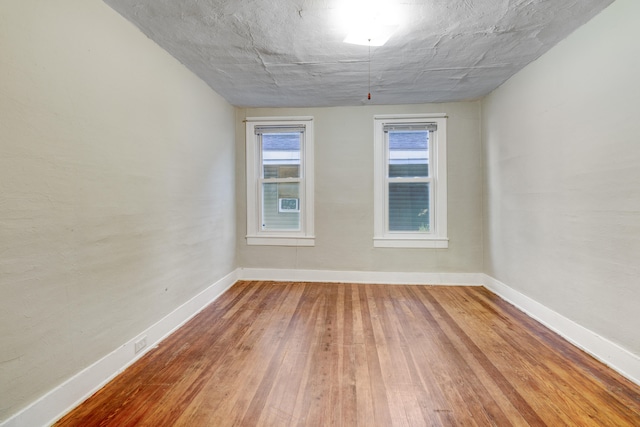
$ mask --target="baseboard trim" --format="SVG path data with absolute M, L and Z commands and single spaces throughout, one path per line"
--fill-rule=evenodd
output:
M 510 303 L 551 330 L 557 333 L 577 347 L 583 350 L 636 384 L 640 385 L 640 357 L 586 328 L 563 316 L 525 295 L 494 278 L 482 273 L 484 286 L 506 301 Z
M 412 272 L 393 272 L 359 271 L 313 270 L 279 269 L 245 268 L 240 268 L 238 280 L 261 280 L 284 281 L 324 282 L 339 283 L 366 283 L 389 284 L 418 284 L 483 286 L 482 275 L 478 273 L 434 273 Z
M 85 400 L 128 367 L 220 296 L 238 280 L 238 270 L 234 270 L 185 303 L 120 347 L 75 375 L 0 424 L 0 427 L 20 427 L 45 426 L 50 425 Z M 136 354 L 134 350 L 134 343 L 146 335 L 147 347 Z

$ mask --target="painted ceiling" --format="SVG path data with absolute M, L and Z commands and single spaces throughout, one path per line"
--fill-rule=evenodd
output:
M 145 34 L 181 62 L 233 105 L 244 107 L 305 107 L 380 104 L 386 105 L 459 101 L 479 98 L 489 93 L 610 4 L 612 0 L 282 0 L 104 0 L 108 5 L 134 24 Z M 355 45 L 343 42 L 353 22 L 365 20 L 381 23 L 392 14 L 395 31 L 384 46 Z M 388 8 L 376 16 L 373 11 L 379 3 Z M 344 18 L 346 5 L 356 12 L 354 16 Z

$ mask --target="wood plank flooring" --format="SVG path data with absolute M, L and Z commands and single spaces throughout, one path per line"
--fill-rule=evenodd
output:
M 457 287 L 297 283 L 241 281 L 169 338 L 56 424 L 63 426 L 489 426 L 640 426 L 640 388 L 574 347 L 482 287 Z

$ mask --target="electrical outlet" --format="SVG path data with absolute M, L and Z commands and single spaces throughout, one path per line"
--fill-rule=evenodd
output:
M 147 346 L 147 340 L 146 342 L 147 337 L 145 336 L 134 342 L 134 351 L 136 354 L 138 353 Z

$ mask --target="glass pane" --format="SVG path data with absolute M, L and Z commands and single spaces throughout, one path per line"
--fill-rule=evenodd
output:
M 388 131 L 389 153 L 389 177 L 428 177 L 429 172 L 428 163 L 428 153 L 429 131 L 424 130 L 420 131 Z
M 293 231 L 300 230 L 300 212 L 299 183 L 264 183 L 262 190 L 262 230 L 286 230 Z
M 300 166 L 301 132 L 289 132 L 287 133 L 266 133 L 262 134 L 263 178 L 296 178 L 300 177 Z
M 430 192 L 429 183 L 389 183 L 389 231 L 430 232 L 429 213 L 429 198 Z

